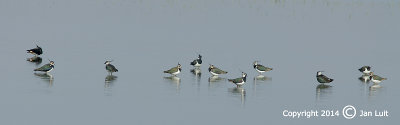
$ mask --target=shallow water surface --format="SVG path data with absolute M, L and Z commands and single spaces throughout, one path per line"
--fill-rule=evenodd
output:
M 267 124 L 271 123 L 286 124 L 313 123 L 334 124 L 339 123 L 370 124 L 385 123 L 392 124 L 398 121 L 399 107 L 399 83 L 397 67 L 400 62 L 398 55 L 400 20 L 400 1 L 382 0 L 384 1 L 360 0 L 353 1 L 337 0 L 314 1 L 248 0 L 207 0 L 203 1 L 187 0 L 144 1 L 140 0 L 55 1 L 51 0 L 23 1 L 3 0 L 0 4 L 0 11 L 2 27 L 0 37 L 2 64 L 0 95 L 1 100 L 0 107 L 0 124 L 39 124 L 48 125 L 95 124 L 99 125 L 114 124 Z M 341 115 L 342 108 L 347 105 L 353 105 L 356 109 L 375 110 L 388 110 L 390 117 L 356 117 L 349 121 Z M 284 110 L 298 111 L 311 110 L 338 110 L 341 116 L 333 117 L 290 118 L 282 116 Z M 364 65 L 370 65 L 375 73 L 388 79 L 377 86 L 359 79 L 362 75 L 357 69 Z M 33 55 L 25 53 L 26 49 L 34 48 L 37 43 L 44 51 L 40 62 L 31 62 Z M 335 80 L 326 86 L 318 84 L 315 77 L 317 71 L 325 71 L 324 74 Z M 32 71 L 50 61 L 55 61 L 55 69 L 48 74 Z M 241 77 L 241 71 L 248 74 L 246 83 L 239 89 L 227 79 Z M 261 64 L 274 68 L 260 76 L 253 68 L 252 63 L 257 60 Z M 229 73 L 213 78 L 208 70 L 209 63 Z M 111 63 L 120 71 L 109 76 L 103 65 L 106 60 L 115 60 Z M 175 77 L 162 72 L 177 65 L 182 64 L 182 72 Z M 198 70 L 188 64 L 196 58 L 199 53 L 203 56 L 203 64 Z

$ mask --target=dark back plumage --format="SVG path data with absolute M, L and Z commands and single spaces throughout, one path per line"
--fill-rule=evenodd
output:
M 213 65 L 210 64 L 210 67 L 208 69 L 209 72 L 212 72 L 216 74 L 225 74 L 229 73 L 218 68 Z
M 50 63 L 48 64 L 46 64 L 40 67 L 41 68 L 34 69 L 34 71 L 38 71 L 47 72 L 51 71 L 54 67 L 54 61 L 50 61 Z
M 261 72 L 265 72 L 273 70 L 273 68 L 271 68 L 264 66 L 260 64 L 258 64 L 258 61 L 255 61 L 253 64 L 253 68 L 257 70 L 257 71 L 261 73 Z
M 179 62 L 177 66 L 165 71 L 162 72 L 167 73 L 174 75 L 174 76 L 178 74 L 182 71 L 181 67 L 181 63 L 180 65 Z
M 200 54 L 197 59 L 193 60 L 190 64 L 190 65 L 194 65 L 193 66 L 197 64 L 202 64 L 202 57 Z
M 36 44 L 37 47 L 32 49 L 26 50 L 28 54 L 29 53 L 36 55 L 41 55 L 43 53 L 42 48 L 37 45 Z
M 328 77 L 324 75 L 319 71 L 318 73 L 317 71 L 317 76 L 316 77 L 318 82 L 321 83 L 329 83 L 333 81 L 333 79 L 329 78 Z
M 118 72 L 118 68 L 117 70 L 114 65 L 110 64 L 107 64 L 106 66 L 106 70 L 110 72 Z
M 228 81 L 233 83 L 237 85 L 237 87 L 241 86 L 242 85 L 246 82 L 247 74 L 243 72 L 242 73 L 242 77 L 233 79 L 228 79 Z
M 111 73 L 111 76 L 113 72 L 118 72 L 118 70 L 115 66 L 110 63 L 112 61 L 107 61 L 103 64 L 106 64 L 106 67 L 105 67 L 108 72 Z

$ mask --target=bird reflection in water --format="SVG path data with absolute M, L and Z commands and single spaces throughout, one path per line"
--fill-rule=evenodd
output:
M 51 88 L 53 85 L 54 79 L 52 75 L 48 73 L 34 73 L 34 75 L 40 78 L 44 81 L 48 83 L 48 87 Z
M 259 81 L 262 82 L 272 80 L 272 78 L 262 75 L 257 75 L 259 76 L 255 76 L 254 79 L 255 82 Z
M 112 87 L 114 83 L 117 79 L 119 77 L 112 75 L 107 75 L 105 78 L 104 91 L 105 95 L 110 96 L 112 95 Z
M 201 81 L 200 83 L 201 77 L 201 70 L 200 69 L 196 67 L 196 68 L 190 70 L 190 71 L 195 77 L 195 79 L 197 83 L 197 84 L 199 88 Z
M 381 85 L 377 83 L 372 83 L 374 84 L 370 86 L 369 89 L 369 97 L 373 97 L 374 96 L 379 92 L 382 87 Z
M 232 88 L 229 88 L 228 90 L 232 95 L 233 96 L 240 96 L 241 102 L 241 106 L 244 106 L 245 104 L 245 100 L 246 92 L 244 88 L 240 87 L 236 87 Z
M 258 75 L 253 78 L 254 86 L 253 87 L 255 93 L 257 89 L 257 84 L 260 83 L 261 83 L 272 80 L 272 78 L 262 75 Z
M 195 69 L 191 69 L 190 72 L 197 77 L 201 77 L 201 70 L 198 68 L 193 68 Z
M 370 91 L 375 91 L 383 87 L 379 84 L 377 83 L 375 83 L 369 87 Z
M 332 93 L 332 89 L 331 91 L 332 86 L 324 84 L 319 84 L 316 88 L 316 101 L 321 101 L 321 99 L 326 99 L 328 95 Z
M 364 74 L 358 78 L 361 82 L 365 83 L 369 83 L 370 81 L 370 75 L 366 74 Z
M 176 85 L 176 90 L 178 93 L 180 89 L 180 85 L 181 79 L 179 77 L 175 76 L 168 76 L 170 77 L 165 77 L 163 78 L 171 83 Z
M 42 61 L 42 58 L 37 56 L 33 56 L 35 57 L 27 58 L 27 61 L 34 63 L 37 65 L 40 65 Z
M 221 84 L 214 84 L 212 83 L 217 83 L 223 81 L 227 80 L 226 79 L 218 76 L 210 76 L 208 79 L 208 84 L 209 82 L 208 87 L 209 88 L 214 88 L 219 85 Z
M 209 83 L 214 82 L 219 82 L 224 80 L 226 79 L 218 76 L 210 76 L 208 79 L 208 81 Z

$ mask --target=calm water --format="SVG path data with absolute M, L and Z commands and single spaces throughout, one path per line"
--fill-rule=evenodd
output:
M 368 124 L 386 123 L 391 124 L 398 122 L 400 86 L 398 77 L 400 17 L 400 1 L 394 0 L 373 1 L 367 0 L 282 1 L 276 0 L 207 0 L 203 1 L 191 0 L 165 0 L 161 1 L 123 0 L 100 0 L 92 1 L 70 0 L 66 1 L 38 0 L 34 1 L 28 0 L 0 0 L 1 29 L 0 40 L 2 64 L 0 95 L 0 124 L 15 125 L 27 124 L 60 125 L 83 124 L 227 124 L 312 123 L 335 124 L 339 123 Z M 390 117 L 357 117 L 349 121 L 341 115 L 337 117 L 290 118 L 281 116 L 284 110 L 340 110 L 347 105 L 354 105 L 357 109 L 376 110 L 388 110 Z M 364 65 L 372 65 L 375 73 L 389 79 L 381 83 L 382 88 L 370 90 L 371 83 L 363 83 L 357 78 L 362 75 L 357 69 Z M 330 88 L 318 90 L 315 75 L 318 70 L 324 70 L 324 74 L 335 79 Z M 42 62 L 38 64 L 25 61 L 33 55 L 25 53 L 26 49 L 33 48 L 37 44 L 43 48 Z M 258 73 L 251 67 L 254 60 L 275 69 L 262 78 L 256 77 Z M 239 77 L 242 70 L 248 74 L 248 80 L 242 88 L 238 89 L 226 79 Z M 48 59 L 55 61 L 55 68 L 49 75 L 33 72 L 33 69 L 48 63 Z M 202 54 L 204 63 L 200 69 L 201 74 L 193 74 L 189 62 L 196 58 L 198 54 Z M 219 78 L 211 78 L 207 70 L 209 63 L 229 72 Z M 108 76 L 103 63 L 112 59 L 119 72 L 112 77 Z M 161 72 L 177 65 L 181 62 L 183 71 L 175 78 Z

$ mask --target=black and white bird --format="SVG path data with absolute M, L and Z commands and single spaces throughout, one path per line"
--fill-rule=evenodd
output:
M 246 81 L 247 74 L 243 72 L 242 73 L 242 77 L 234 79 L 228 79 L 228 81 L 234 83 L 236 85 L 238 86 L 236 87 L 239 87 L 243 85 Z
M 333 81 L 333 79 L 329 78 L 326 76 L 322 74 L 322 71 L 318 71 L 316 77 L 318 82 L 321 83 L 329 83 Z
M 36 71 L 40 71 L 48 73 L 49 72 L 54 69 L 54 64 L 55 66 L 54 61 L 50 61 L 50 63 L 44 65 L 39 68 L 33 70 Z
M 372 82 L 377 84 L 382 82 L 383 80 L 387 80 L 387 78 L 384 78 L 374 74 L 372 71 L 370 74 L 370 79 Z
M 371 67 L 369 66 L 364 66 L 358 69 L 360 72 L 361 72 L 365 74 L 369 74 L 371 71 Z
M 213 76 L 217 76 L 221 74 L 225 74 L 229 73 L 218 68 L 211 64 L 210 65 L 208 69 L 208 70 Z
M 253 67 L 256 71 L 260 73 L 260 75 L 264 72 L 270 71 L 274 69 L 273 68 L 267 67 L 262 65 L 257 62 L 259 61 L 254 61 L 253 66 Z
M 177 63 L 179 64 L 175 67 L 171 68 L 168 70 L 164 71 L 164 73 L 168 73 L 174 76 L 175 76 L 180 73 L 182 69 L 181 68 L 181 64 Z
M 36 56 L 41 55 L 43 52 L 42 48 L 37 45 L 36 44 L 36 48 L 31 49 L 27 50 L 26 49 L 27 53 L 30 53 Z
M 106 68 L 105 66 L 106 70 L 110 73 L 111 76 L 113 72 L 118 72 L 118 68 L 117 70 L 115 66 L 110 63 L 113 61 L 107 61 L 103 64 L 106 64 Z
M 189 64 L 195 67 L 200 67 L 202 63 L 202 56 L 199 54 L 197 59 L 194 60 Z

